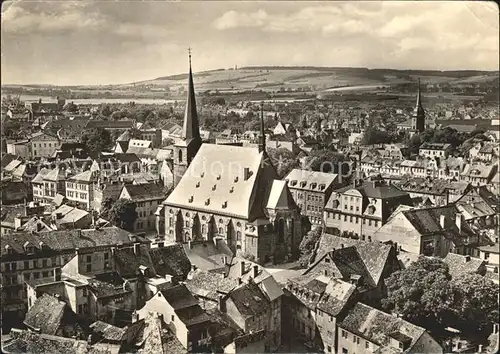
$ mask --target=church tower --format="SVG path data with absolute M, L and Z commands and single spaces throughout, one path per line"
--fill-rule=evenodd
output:
M 424 110 L 422 106 L 421 100 L 420 83 L 420 78 L 418 81 L 418 88 L 416 105 L 412 116 L 412 130 L 419 133 L 423 132 L 425 129 L 425 114 Z
M 194 88 L 192 71 L 191 66 L 191 53 L 189 49 L 189 71 L 188 82 L 187 99 L 183 127 L 180 140 L 174 145 L 173 154 L 173 162 L 174 188 L 178 184 L 192 160 L 198 151 L 202 143 L 200 135 Z

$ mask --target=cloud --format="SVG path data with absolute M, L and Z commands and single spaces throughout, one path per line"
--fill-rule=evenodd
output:
M 264 10 L 260 10 L 256 12 L 245 13 L 232 10 L 226 12 L 218 18 L 213 22 L 214 27 L 219 30 L 227 30 L 235 28 L 244 27 L 260 27 L 264 25 L 268 16 Z

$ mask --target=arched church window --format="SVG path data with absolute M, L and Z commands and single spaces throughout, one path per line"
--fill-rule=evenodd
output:
M 285 222 L 283 218 L 280 218 L 278 222 L 278 242 L 282 243 L 283 241 L 284 243 L 285 226 Z
M 238 230 L 236 234 L 237 238 L 237 241 L 241 241 L 241 232 L 239 231 Z
M 179 150 L 178 159 L 179 162 L 182 162 L 183 157 L 183 153 L 182 150 Z
M 221 236 L 223 233 L 223 228 L 221 227 L 219 227 L 218 232 Z

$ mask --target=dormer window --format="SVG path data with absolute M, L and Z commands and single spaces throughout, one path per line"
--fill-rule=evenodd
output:
M 31 254 L 35 253 L 35 251 L 33 245 L 32 245 L 27 241 L 26 241 L 23 246 L 24 249 L 27 254 Z
M 231 187 L 229 191 L 229 193 L 233 193 L 234 189 L 234 187 Z
M 220 180 L 221 179 L 221 175 L 219 175 L 221 174 L 217 175 L 217 180 Z
M 199 188 L 200 187 L 200 183 L 199 180 L 196 184 L 196 188 Z
M 212 191 L 215 191 L 217 187 L 218 186 L 214 184 L 212 188 Z
M 194 198 L 193 196 L 190 196 L 188 202 L 191 203 L 193 202 Z
M 222 205 L 222 208 L 227 208 L 227 201 L 224 201 Z
M 297 184 L 297 180 L 292 180 L 290 183 L 291 186 L 295 186 Z
M 238 183 L 238 177 L 237 175 L 234 179 L 235 184 L 237 181 Z
M 11 245 L 5 245 L 5 247 L 4 247 L 6 251 L 6 253 L 10 255 L 11 254 L 13 254 L 13 249 L 9 246 Z
M 311 183 L 310 185 L 311 189 L 315 189 L 317 185 L 317 183 Z
M 301 181 L 300 183 L 300 187 L 302 187 L 302 188 L 306 186 L 307 182 L 305 181 Z

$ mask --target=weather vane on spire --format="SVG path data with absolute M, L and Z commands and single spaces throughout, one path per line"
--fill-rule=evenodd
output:
M 190 67 L 191 65 L 191 47 L 188 47 L 189 62 Z

